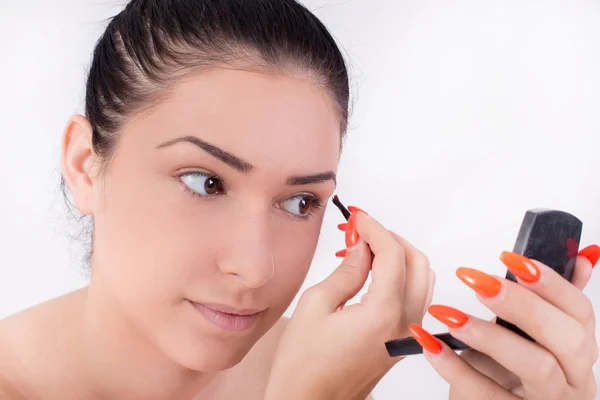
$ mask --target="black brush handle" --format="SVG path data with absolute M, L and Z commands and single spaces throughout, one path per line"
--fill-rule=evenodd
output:
M 562 211 L 546 209 L 534 209 L 526 212 L 512 252 L 514 252 L 543 263 L 550 267 L 567 280 L 571 282 L 579 246 L 582 230 L 582 222 L 574 216 Z M 396 357 L 422 353 L 423 349 L 414 338 L 405 338 L 386 342 L 386 348 L 390 357 Z M 447 333 L 433 335 L 454 350 L 466 350 L 470 347 Z M 515 325 L 497 317 L 496 323 L 530 340 L 534 340 Z M 517 282 L 516 277 L 507 270 L 506 279 Z
M 392 340 L 385 342 L 386 349 L 390 357 L 397 357 L 420 354 L 423 354 L 423 349 L 419 343 L 411 337 L 400 339 Z M 463 350 L 471 348 L 461 341 L 455 338 L 448 333 L 434 334 L 432 335 L 449 346 L 452 350 Z

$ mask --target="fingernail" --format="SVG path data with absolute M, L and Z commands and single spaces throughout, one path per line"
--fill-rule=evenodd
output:
M 346 256 L 347 250 L 348 249 L 344 249 L 337 251 L 335 254 L 336 257 L 342 257 L 342 258 Z
M 442 305 L 431 305 L 428 309 L 429 313 L 435 318 L 446 325 L 451 328 L 459 328 L 463 326 L 467 323 L 469 319 L 468 315 L 454 308 L 448 306 Z
M 595 266 L 600 258 L 600 246 L 596 245 L 591 245 L 587 247 L 586 247 L 579 252 L 578 255 L 587 258 L 591 263 L 593 268 Z
M 475 269 L 463 267 L 459 267 L 456 272 L 457 277 L 483 297 L 493 297 L 499 294 L 502 288 L 502 283 L 493 277 Z
M 359 237 L 358 233 L 355 226 L 357 213 L 352 213 L 348 220 L 347 225 L 345 232 L 345 239 L 346 247 L 348 248 L 352 247 L 357 244 Z
M 438 340 L 420 326 L 412 323 L 409 327 L 411 333 L 415 339 L 424 349 L 430 353 L 434 354 L 438 354 L 442 352 L 442 347 Z
M 534 283 L 540 279 L 541 273 L 539 269 L 532 260 L 522 255 L 513 252 L 503 251 L 500 256 L 500 260 L 506 265 L 510 272 L 522 280 L 529 283 Z
M 362 212 L 368 215 L 365 211 L 357 207 L 353 206 L 348 206 L 347 208 L 351 213 Z
M 342 223 L 337 225 L 338 229 L 342 231 L 345 231 L 347 226 L 347 223 Z

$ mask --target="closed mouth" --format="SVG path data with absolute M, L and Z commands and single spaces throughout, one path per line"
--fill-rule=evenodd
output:
M 216 304 L 204 304 L 188 300 L 193 307 L 210 322 L 214 325 L 223 330 L 230 331 L 243 331 L 248 329 L 253 326 L 261 313 L 267 309 L 242 309 L 224 305 Z
M 233 316 L 249 316 L 257 314 L 265 310 L 266 309 L 240 309 L 233 307 L 217 304 L 201 303 L 190 301 L 195 305 L 203 306 L 217 312 Z

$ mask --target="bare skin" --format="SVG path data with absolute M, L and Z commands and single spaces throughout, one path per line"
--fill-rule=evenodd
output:
M 0 322 L 0 398 L 13 400 L 28 399 L 98 399 L 98 396 L 90 393 L 86 398 L 81 396 L 87 390 L 85 381 L 74 379 L 70 365 L 77 360 L 61 351 L 65 344 L 65 325 L 71 325 L 79 315 L 82 300 L 86 294 L 83 289 L 31 308 L 8 318 Z M 242 361 L 232 368 L 217 375 L 193 400 L 207 399 L 222 400 L 245 398 L 250 400 L 263 398 L 267 380 L 279 338 L 288 322 L 288 318 L 281 318 L 255 345 Z
M 63 176 L 78 210 L 94 219 L 92 274 L 88 287 L 41 304 L 0 321 L 0 393 L 8 399 L 113 399 L 142 400 L 263 399 L 287 320 L 282 317 L 304 281 L 317 244 L 327 201 L 334 192 L 340 152 L 339 112 L 327 91 L 299 73 L 263 73 L 242 68 L 212 69 L 182 79 L 151 104 L 124 122 L 113 154 L 108 163 L 94 152 L 91 123 L 79 114 L 70 118 L 63 134 L 62 153 Z M 408 266 L 419 287 L 415 318 L 422 318 L 425 299 L 432 298 L 428 264 Z M 379 228 L 386 242 L 385 252 L 396 255 L 393 264 L 405 269 L 401 243 L 391 239 L 389 231 Z M 360 327 L 363 317 L 358 316 L 351 323 Z M 329 284 L 346 276 L 337 272 Z M 371 318 L 383 321 L 376 312 Z
M 300 289 L 312 260 L 328 198 L 333 194 L 340 153 L 339 114 L 328 92 L 301 75 L 262 73 L 253 70 L 216 68 L 182 79 L 158 100 L 124 122 L 114 155 L 106 165 L 92 149 L 92 127 L 82 115 L 71 116 L 63 133 L 62 172 L 77 209 L 94 219 L 94 252 L 90 285 L 85 289 L 51 301 L 0 321 L 0 346 L 4 391 L 17 399 L 19 392 L 31 399 L 96 399 L 100 398 L 147 399 L 239 398 L 239 391 L 259 399 L 281 329 L 280 318 Z M 239 316 L 233 319 L 221 313 L 211 321 L 196 305 L 217 307 L 224 306 Z M 249 324 L 239 315 L 248 313 L 255 315 Z
M 95 400 L 99 396 L 89 393 L 87 397 L 81 397 L 87 390 L 84 382 L 78 382 L 65 372 L 67 359 L 60 351 L 61 324 L 77 315 L 68 311 L 77 309 L 81 299 L 85 294 L 85 289 L 78 291 L 28 309 L 0 322 L 0 398 L 12 400 L 46 399 L 83 400 Z M 193 400 L 232 400 L 236 399 L 263 400 L 278 343 L 290 319 L 282 317 L 255 345 L 242 361 L 232 368 L 217 375 Z M 374 400 L 370 394 L 365 400 Z M 64 369 L 56 368 L 63 364 Z M 68 393 L 78 393 L 73 396 Z

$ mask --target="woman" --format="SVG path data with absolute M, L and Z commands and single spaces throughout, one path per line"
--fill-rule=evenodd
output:
M 96 46 L 86 88 L 86 115 L 70 117 L 63 134 L 62 166 L 64 181 L 78 210 L 94 219 L 90 286 L 0 321 L 0 388 L 9 399 L 366 399 L 374 386 L 398 360 L 388 357 L 383 342 L 413 333 L 426 348 L 426 356 L 452 387 L 451 399 L 508 398 L 593 398 L 591 365 L 596 356 L 591 307 L 579 289 L 587 282 L 598 248 L 590 246 L 578 260 L 575 286 L 568 285 L 536 262 L 520 270 L 510 257 L 503 259 L 518 276 L 533 271 L 540 282 L 518 286 L 464 269 L 460 275 L 476 289 L 495 289 L 497 296 L 481 299 L 500 316 L 514 322 L 531 321 L 528 331 L 541 344 L 535 346 L 509 335 L 498 327 L 472 318 L 454 334 L 491 357 L 457 356 L 417 328 L 431 301 L 434 278 L 425 255 L 356 207 L 345 228 L 348 248 L 341 264 L 329 278 L 305 292 L 289 322 L 281 318 L 303 282 L 312 259 L 328 199 L 332 194 L 348 116 L 348 76 L 341 53 L 323 25 L 307 10 L 293 0 L 133 0 L 110 23 Z M 513 360 L 525 357 L 546 361 L 553 379 L 550 393 Z M 546 324 L 560 324 L 564 331 L 551 331 L 524 310 L 543 307 L 554 317 Z M 360 304 L 344 306 L 362 287 L 371 269 L 373 282 Z M 436 316 L 458 325 L 466 317 L 437 306 Z M 580 338 L 569 354 L 556 347 L 566 336 Z M 563 294 L 558 300 L 545 291 L 554 285 Z M 487 345 L 477 340 L 483 328 L 491 339 Z

